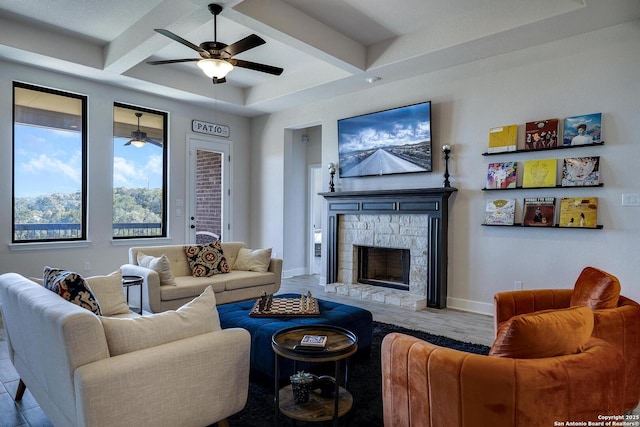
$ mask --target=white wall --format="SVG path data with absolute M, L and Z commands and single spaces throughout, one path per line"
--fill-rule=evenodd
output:
M 43 266 L 48 265 L 72 269 L 87 275 L 109 273 L 128 261 L 127 247 L 135 245 L 136 241 L 129 241 L 122 245 L 114 245 L 111 238 L 111 222 L 113 106 L 114 101 L 161 110 L 169 112 L 169 243 L 181 244 L 185 242 L 186 218 L 185 207 L 181 217 L 175 217 L 177 198 L 187 202 L 185 169 L 186 163 L 186 135 L 191 132 L 191 123 L 193 119 L 223 124 L 230 126 L 230 139 L 233 143 L 233 205 L 231 209 L 232 231 L 230 239 L 245 241 L 250 245 L 249 220 L 249 176 L 251 172 L 249 162 L 250 141 L 249 118 L 225 114 L 157 96 L 153 96 L 15 64 L 0 61 L 0 190 L 0 273 L 14 271 L 29 276 L 41 276 Z M 88 237 L 91 242 L 88 247 L 48 250 L 44 249 L 19 251 L 11 250 L 12 178 L 12 83 L 15 80 L 88 95 L 88 173 L 89 177 L 88 196 Z M 91 264 L 91 271 L 83 271 L 85 261 Z
M 491 314 L 493 293 L 513 289 L 513 281 L 523 281 L 524 288 L 571 287 L 582 268 L 591 265 L 607 270 L 620 278 L 624 295 L 640 301 L 640 244 L 640 208 L 621 207 L 621 193 L 640 192 L 638 173 L 640 147 L 637 126 L 640 115 L 640 20 L 595 32 L 389 84 L 379 83 L 365 90 L 252 120 L 252 133 L 257 149 L 253 150 L 252 162 L 259 175 L 253 176 L 252 187 L 256 189 L 252 202 L 251 234 L 260 244 L 283 248 L 283 219 L 295 214 L 281 210 L 284 189 L 289 176 L 285 174 L 283 131 L 302 123 L 317 122 L 322 126 L 323 149 L 322 164 L 337 160 L 337 119 L 427 100 L 433 101 L 432 124 L 434 154 L 445 144 L 452 144 L 451 183 L 460 190 L 451 199 L 448 306 Z M 605 226 L 603 230 L 542 229 L 481 226 L 486 200 L 506 193 L 483 192 L 488 159 L 498 161 L 499 157 L 483 157 L 487 144 L 489 127 L 556 117 L 560 118 L 594 112 L 603 112 L 603 147 L 527 154 L 527 159 L 587 155 L 601 155 L 601 179 L 605 184 L 604 188 L 508 192 L 521 205 L 523 198 L 535 196 L 566 197 L 589 195 L 600 197 L 599 222 Z M 363 178 L 337 179 L 336 191 L 430 187 L 442 187 L 443 162 L 436 154 L 433 173 Z M 503 160 L 523 161 L 524 157 L 513 155 Z
M 308 209 L 310 201 L 309 186 L 309 165 L 321 162 L 321 130 L 317 127 L 306 129 L 286 130 L 285 135 L 284 165 L 286 178 L 284 182 L 284 214 L 283 263 L 283 277 L 289 277 L 308 273 L 311 223 Z M 302 142 L 302 135 L 307 135 L 308 142 Z M 270 245 L 267 241 L 266 245 Z

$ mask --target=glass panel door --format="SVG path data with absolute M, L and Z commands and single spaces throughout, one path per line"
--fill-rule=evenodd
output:
M 228 181 L 230 164 L 229 157 L 230 144 L 204 138 L 194 137 L 189 140 L 190 177 L 189 206 L 190 214 L 188 218 L 188 241 L 201 244 L 224 239 L 228 234 L 230 227 L 228 220 L 228 211 L 230 192 Z

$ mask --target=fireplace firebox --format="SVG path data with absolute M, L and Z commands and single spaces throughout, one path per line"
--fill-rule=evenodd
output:
M 358 283 L 360 283 L 409 291 L 410 263 L 410 249 L 385 248 L 381 247 L 357 246 Z

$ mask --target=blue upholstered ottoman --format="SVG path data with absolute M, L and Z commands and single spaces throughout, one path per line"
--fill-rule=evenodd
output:
M 267 318 L 255 318 L 249 316 L 254 304 L 254 300 L 221 305 L 217 307 L 222 328 L 240 327 L 248 330 L 252 336 L 251 353 L 251 375 L 265 380 L 272 381 L 274 377 L 274 371 L 275 355 L 271 346 L 271 338 L 273 334 L 282 329 L 294 326 L 324 324 L 342 327 L 351 331 L 358 337 L 358 354 L 368 354 L 371 348 L 372 338 L 372 315 L 369 311 L 356 307 L 318 299 L 320 310 L 320 317 L 305 317 L 287 318 L 283 317 Z M 286 381 L 293 370 L 293 361 L 280 358 L 281 382 Z M 305 370 L 315 373 L 313 366 L 299 362 L 296 368 Z M 275 297 L 299 297 L 299 294 L 282 294 Z

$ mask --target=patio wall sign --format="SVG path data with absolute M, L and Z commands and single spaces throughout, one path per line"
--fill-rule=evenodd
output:
M 227 126 L 213 123 L 209 123 L 197 120 L 192 120 L 192 131 L 195 132 L 201 133 L 228 138 L 230 133 L 230 128 Z

